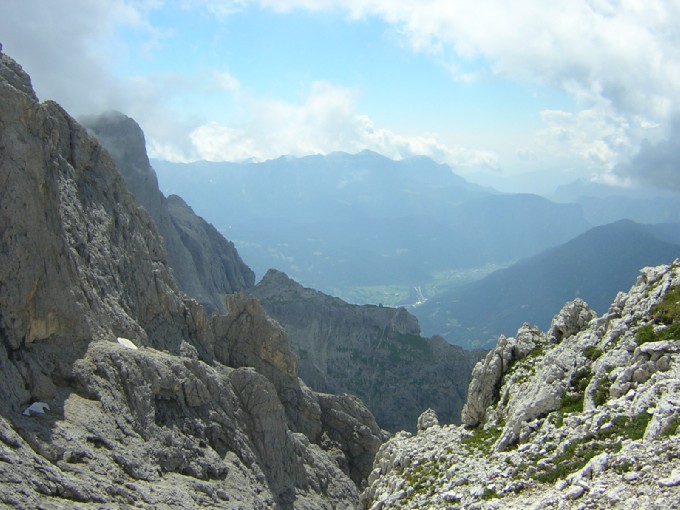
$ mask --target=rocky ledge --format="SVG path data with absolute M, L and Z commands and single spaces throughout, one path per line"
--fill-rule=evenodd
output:
M 536 508 L 680 508 L 680 268 L 679 260 L 670 265 L 643 269 L 634 287 L 627 293 L 620 293 L 606 314 L 598 318 L 582 300 L 571 302 L 555 317 L 547 333 L 525 324 L 514 338 L 500 338 L 496 347 L 475 368 L 462 418 L 463 426 L 440 426 L 431 412 L 421 418 L 417 435 L 400 433 L 380 448 L 362 501 L 365 509 L 410 508 Z

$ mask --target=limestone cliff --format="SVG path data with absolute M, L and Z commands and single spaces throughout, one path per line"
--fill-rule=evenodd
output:
M 475 367 L 462 419 L 467 427 L 424 425 L 416 436 L 401 434 L 384 445 L 378 453 L 368 488 L 363 495 L 365 508 L 379 509 L 396 508 L 599 508 L 680 508 L 680 287 L 680 260 L 671 265 L 645 268 L 634 287 L 627 293 L 620 293 L 605 315 L 597 317 L 582 300 L 568 303 L 554 319 L 547 333 L 525 324 L 513 338 L 500 338 L 497 346 Z
M 450 345 L 440 338 L 425 339 L 421 337 L 417 319 L 405 310 L 379 306 L 357 306 L 301 286 L 279 271 L 270 270 L 251 293 L 258 298 L 269 314 L 282 324 L 299 359 L 300 376 L 315 390 L 336 393 L 350 393 L 359 396 L 372 411 L 381 426 L 391 431 L 413 430 L 419 414 L 431 406 L 443 421 L 458 422 L 473 365 L 483 356 L 482 351 L 469 351 Z
M 118 112 L 109 112 L 96 116 L 80 118 L 81 123 L 91 131 L 102 145 L 110 154 L 125 180 L 129 190 L 152 217 L 163 239 L 168 257 L 168 262 L 180 289 L 203 305 L 224 313 L 223 295 L 250 289 L 254 285 L 255 277 L 251 269 L 242 261 L 233 244 L 223 238 L 213 226 L 196 215 L 193 211 L 180 197 L 173 195 L 167 198 L 159 191 L 156 173 L 150 165 L 146 150 L 144 134 L 138 124 L 132 119 Z
M 234 294 L 227 300 L 227 315 L 208 315 L 196 301 L 186 298 L 175 283 L 162 240 L 148 212 L 137 206 L 107 151 L 55 102 L 38 103 L 26 73 L 9 56 L 0 53 L 0 354 L 0 504 L 15 508 L 279 508 L 286 509 L 353 508 L 382 438 L 380 428 L 362 403 L 353 397 L 315 394 L 299 380 L 296 362 L 282 330 L 252 298 Z

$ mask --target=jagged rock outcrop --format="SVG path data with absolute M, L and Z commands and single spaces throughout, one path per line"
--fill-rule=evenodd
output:
M 419 419 L 418 417 L 417 428 L 418 432 L 425 430 L 433 426 L 438 426 L 439 424 L 438 417 L 436 413 L 433 409 L 428 409 L 420 415 Z
M 299 361 L 300 376 L 315 390 L 333 393 L 351 393 L 361 398 L 371 410 L 381 426 L 393 432 L 404 429 L 413 430 L 419 415 L 428 408 L 433 408 L 444 422 L 458 421 L 469 382 L 472 367 L 483 355 L 482 351 L 469 351 L 450 345 L 440 338 L 425 339 L 421 337 L 417 319 L 402 308 L 352 305 L 314 290 L 303 287 L 279 271 L 270 270 L 250 293 L 258 298 L 267 312 L 283 325 Z
M 536 327 L 525 323 L 518 331 L 516 337 L 507 338 L 501 335 L 495 348 L 487 354 L 483 360 L 475 366 L 468 392 L 468 397 L 462 412 L 461 420 L 463 424 L 474 427 L 485 421 L 487 408 L 498 401 L 502 382 L 514 364 L 527 357 L 547 340 L 552 343 L 557 343 L 583 329 L 597 315 L 583 300 L 577 299 L 566 304 L 560 312 L 553 320 L 546 338 Z M 562 396 L 551 387 L 544 386 L 539 389 L 542 397 L 534 399 L 530 407 L 520 405 L 517 412 L 521 414 L 515 421 L 529 418 L 529 413 L 537 416 L 554 407 Z M 551 382 L 562 377 L 564 373 L 556 366 L 548 366 L 545 375 L 546 381 Z
M 371 414 L 359 400 L 315 394 L 299 380 L 295 361 L 282 330 L 253 299 L 240 295 L 229 296 L 227 315 L 210 314 L 178 289 L 168 264 L 163 242 L 150 216 L 133 200 L 107 151 L 55 102 L 38 103 L 27 76 L 11 58 L 0 53 L 0 382 L 0 504 L 18 508 L 259 508 L 285 509 L 354 508 L 382 435 Z M 345 406 L 341 415 L 326 403 L 334 398 Z M 39 412 L 23 412 L 34 403 Z
M 252 270 L 242 261 L 233 244 L 225 239 L 213 226 L 197 216 L 189 206 L 178 196 L 172 195 L 167 198 L 160 192 L 156 173 L 150 165 L 146 151 L 144 134 L 138 124 L 132 119 L 119 112 L 112 111 L 96 116 L 85 117 L 80 120 L 109 152 L 138 203 L 144 207 L 153 219 L 164 241 L 169 264 L 180 289 L 203 305 L 220 312 L 225 313 L 223 295 L 246 290 L 255 284 L 255 276 Z
M 501 338 L 497 346 L 475 369 L 462 419 L 468 426 L 431 426 L 414 435 L 400 433 L 381 447 L 362 499 L 366 509 L 409 508 L 596 508 L 600 509 L 675 508 L 680 507 L 680 315 L 680 260 L 670 265 L 643 269 L 636 285 L 627 293 L 620 293 L 606 314 L 597 318 L 582 300 L 568 303 L 555 318 L 547 334 L 525 324 L 514 338 Z

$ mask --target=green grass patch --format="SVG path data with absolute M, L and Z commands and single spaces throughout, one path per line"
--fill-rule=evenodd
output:
M 563 415 L 568 413 L 581 412 L 583 411 L 584 399 L 584 395 L 568 395 L 568 394 L 563 397 L 561 406 L 559 412 Z
M 439 459 L 432 459 L 404 472 L 404 480 L 413 491 L 405 500 L 407 502 L 411 500 L 416 496 L 420 496 L 431 497 L 435 494 L 437 485 L 436 481 L 439 479 L 440 475 L 450 467 L 448 463 Z
M 589 368 L 583 368 L 573 372 L 569 384 L 571 392 L 564 395 L 558 412 L 562 415 L 568 413 L 579 412 L 583 412 L 584 397 L 584 393 L 592 377 L 592 374 Z M 559 416 L 557 423 L 560 428 L 563 424 L 563 417 Z
M 481 497 L 482 500 L 487 501 L 500 497 L 496 491 L 487 487 L 488 488 L 485 488 L 483 493 Z
M 539 471 L 533 476 L 537 481 L 550 484 L 558 480 L 562 479 L 584 467 L 591 459 L 600 453 L 611 448 L 611 444 L 602 444 L 597 442 L 593 442 L 590 438 L 586 438 L 567 445 L 562 453 L 553 460 L 554 468 L 543 471 Z
M 671 437 L 677 435 L 680 430 L 680 416 L 675 416 L 670 422 L 663 432 L 661 437 Z
M 568 444 L 560 454 L 553 459 L 553 468 L 536 472 L 533 476 L 535 480 L 545 483 L 551 483 L 564 478 L 581 469 L 595 456 L 605 451 L 616 452 L 621 449 L 621 437 L 639 441 L 643 436 L 651 417 L 646 411 L 631 418 L 624 416 L 615 417 L 612 421 L 610 426 L 594 434 Z
M 654 331 L 654 327 L 650 325 L 644 326 L 639 328 L 636 333 L 636 344 L 641 345 L 648 342 L 652 342 L 657 340 L 657 336 Z
M 638 440 L 642 439 L 648 425 L 652 418 L 652 415 L 646 412 L 642 412 L 629 420 L 624 429 L 622 435 L 633 440 Z
M 652 314 L 656 320 L 666 325 L 670 325 L 680 321 L 680 287 L 676 286 L 671 288 L 665 295 L 663 300 L 652 308 Z
M 585 357 L 591 361 L 595 361 L 596 360 L 603 355 L 603 351 L 595 346 L 591 346 L 584 349 L 583 353 Z
M 501 428 L 491 428 L 487 430 L 481 428 L 477 428 L 472 431 L 472 435 L 462 438 L 461 443 L 470 450 L 475 450 L 486 453 L 490 452 L 493 445 L 498 439 L 501 433 Z
M 514 358 L 511 361 L 505 376 L 506 378 L 513 374 L 517 370 L 521 368 L 526 368 L 527 372 L 520 382 L 524 382 L 535 372 L 536 364 L 536 360 L 541 357 L 542 357 L 545 352 L 545 346 L 539 344 L 525 357 L 520 359 Z
M 651 316 L 656 323 L 668 326 L 655 333 L 653 325 L 644 326 L 638 329 L 636 333 L 636 342 L 640 345 L 649 342 L 667 340 L 680 340 L 680 287 L 671 287 L 661 302 L 653 306 L 651 310 Z
M 592 374 L 589 368 L 584 368 L 575 371 L 572 375 L 570 381 L 570 386 L 576 391 L 581 393 L 585 391 L 592 377 Z
M 593 398 L 595 405 L 599 407 L 606 403 L 609 399 L 610 395 L 610 390 L 612 383 L 609 379 L 604 379 L 599 382 L 594 395 Z

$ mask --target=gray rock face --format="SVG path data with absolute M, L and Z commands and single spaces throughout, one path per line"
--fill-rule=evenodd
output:
M 433 408 L 444 422 L 458 421 L 472 368 L 482 355 L 482 351 L 469 351 L 450 345 L 440 338 L 426 339 L 421 337 L 417 319 L 404 309 L 376 306 L 357 306 L 301 286 L 279 271 L 270 270 L 261 281 L 250 293 L 258 298 L 267 312 L 283 325 L 299 361 L 300 375 L 314 390 L 333 393 L 350 393 L 359 396 L 371 410 L 381 426 L 393 432 L 404 429 L 413 430 L 418 416 L 429 407 Z
M 139 204 L 143 206 L 152 217 L 164 241 L 169 264 L 180 289 L 203 305 L 224 313 L 223 295 L 242 291 L 254 285 L 255 276 L 251 269 L 244 264 L 232 243 L 224 239 L 214 227 L 196 215 L 190 207 L 178 196 L 171 196 L 166 199 L 159 190 L 156 173 L 150 165 L 146 152 L 144 135 L 138 124 L 132 119 L 118 112 L 108 112 L 99 116 L 87 117 L 80 120 L 95 136 L 111 155 L 127 185 Z
M 435 411 L 431 409 L 424 411 L 418 419 L 417 425 L 417 429 L 419 432 L 427 429 L 433 426 L 439 426 L 439 423 L 437 415 Z
M 675 333 L 680 322 L 678 299 L 680 284 L 680 259 L 671 265 L 644 269 L 631 291 L 619 295 L 606 314 L 597 318 L 581 300 L 567 304 L 555 318 L 547 334 L 525 324 L 514 338 L 501 338 L 496 347 L 474 370 L 463 418 L 468 427 L 430 426 L 414 436 L 399 434 L 381 447 L 362 497 L 364 508 L 517 508 L 595 508 L 599 509 L 680 508 L 680 493 L 677 489 L 680 470 L 680 347 Z
M 15 508 L 204 508 L 309 509 L 354 508 L 358 500 L 358 485 L 365 483 L 372 459 L 381 443 L 381 432 L 365 407 L 357 400 L 337 414 L 328 397 L 315 394 L 298 379 L 297 367 L 282 330 L 251 297 L 230 296 L 227 315 L 208 315 L 196 301 L 187 299 L 175 284 L 160 235 L 146 210 L 138 207 L 106 150 L 54 102 L 38 104 L 27 77 L 7 55 L 0 55 L 0 385 L 0 504 Z M 44 413 L 22 414 L 34 402 L 45 402 Z M 337 436 L 338 449 L 327 438 Z

